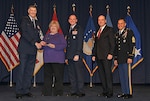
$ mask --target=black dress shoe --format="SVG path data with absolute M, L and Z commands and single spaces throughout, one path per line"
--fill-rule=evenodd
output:
M 124 97 L 126 95 L 124 94 L 118 94 L 117 97 L 120 98 Z
M 77 95 L 78 97 L 82 97 L 85 96 L 85 93 L 78 93 Z
M 22 94 L 16 94 L 16 99 L 22 99 Z
M 101 93 L 96 95 L 98 96 L 101 97 L 99 96 L 104 96 L 104 97 L 108 94 L 106 93 Z
M 24 96 L 30 97 L 34 97 L 32 93 L 28 93 L 24 94 Z
M 106 94 L 105 98 L 109 98 L 113 97 L 113 94 Z
M 68 96 L 77 96 L 77 93 L 70 93 L 68 94 L 66 95 Z
M 63 95 L 58 94 L 54 96 L 58 96 L 58 97 Z
M 54 94 L 54 96 L 63 96 L 63 94 Z
M 132 95 L 128 94 L 125 94 L 123 97 L 123 99 L 127 99 L 132 98 Z
M 43 94 L 41 94 L 41 96 L 46 96 Z
M 41 96 L 52 96 L 52 94 L 50 93 L 43 93 L 42 91 Z
M 77 93 L 72 93 L 69 95 L 73 96 L 77 96 Z

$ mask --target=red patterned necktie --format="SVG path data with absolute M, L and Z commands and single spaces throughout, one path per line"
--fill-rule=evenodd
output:
M 101 27 L 98 32 L 98 40 L 100 38 L 101 32 Z

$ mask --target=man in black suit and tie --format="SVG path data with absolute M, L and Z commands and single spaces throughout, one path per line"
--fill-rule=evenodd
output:
M 76 15 L 73 14 L 69 16 L 68 22 L 70 23 L 70 27 L 69 32 L 67 35 L 67 41 L 66 56 L 66 60 L 68 63 L 68 68 L 69 74 L 71 85 L 71 94 L 69 95 L 73 96 L 76 95 L 74 96 L 78 96 L 80 97 L 85 96 L 84 92 L 83 91 L 84 82 L 83 75 L 83 69 L 82 56 L 83 40 L 83 32 L 80 26 L 78 25 L 77 24 L 77 19 Z
M 92 60 L 97 62 L 99 68 L 98 69 L 98 70 L 100 77 L 102 85 L 103 90 L 102 94 L 98 94 L 98 96 L 103 96 L 107 98 L 109 98 L 113 96 L 112 78 L 112 74 L 111 69 L 113 54 L 115 45 L 114 40 L 114 33 L 113 28 L 110 27 L 106 25 L 106 19 L 104 15 L 100 15 L 98 18 L 98 24 L 100 27 L 97 33 L 95 40 L 95 44 L 93 50 L 93 55 Z
M 20 64 L 18 68 L 17 69 L 18 71 L 16 85 L 16 98 L 21 100 L 22 96 L 34 97 L 33 96 L 30 92 L 31 82 L 34 68 L 36 60 L 36 57 L 37 49 L 40 49 L 44 43 L 45 42 L 41 41 L 39 33 L 40 28 L 39 23 L 36 17 L 37 11 L 36 6 L 32 5 L 30 5 L 28 9 L 28 16 L 24 17 L 22 20 L 20 28 L 21 32 L 21 36 L 18 48 L 18 51 L 20 60 Z

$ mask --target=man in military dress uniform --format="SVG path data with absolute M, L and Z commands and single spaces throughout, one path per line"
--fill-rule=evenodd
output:
M 21 37 L 19 43 L 18 50 L 20 62 L 20 64 L 17 70 L 17 74 L 16 89 L 16 97 L 17 99 L 21 99 L 24 96 L 33 97 L 32 93 L 30 91 L 32 81 L 32 77 L 36 61 L 36 58 L 37 50 L 42 48 L 42 46 L 44 43 L 40 38 L 40 28 L 39 21 L 38 21 L 36 16 L 37 12 L 37 9 L 35 5 L 30 5 L 28 8 L 28 16 L 23 17 L 20 28 L 21 30 Z
M 116 45 L 114 55 L 115 55 L 114 58 L 114 65 L 118 66 L 120 79 L 121 86 L 122 90 L 122 94 L 118 94 L 117 97 L 120 98 L 126 99 L 131 98 L 132 98 L 132 94 L 131 77 L 131 64 L 133 61 L 135 46 L 135 38 L 132 30 L 127 28 L 126 27 L 126 21 L 122 18 L 118 20 L 118 27 L 119 31 L 115 34 L 115 39 Z
M 77 24 L 77 20 L 78 22 L 76 15 L 73 14 L 69 16 L 68 22 L 70 23 L 70 27 L 69 32 L 67 35 L 67 41 L 66 56 L 66 60 L 68 64 L 68 69 L 71 85 L 71 94 L 69 95 L 73 96 L 77 96 L 81 97 L 86 95 L 84 93 L 83 90 L 84 83 L 83 74 L 83 69 L 82 56 L 83 40 L 83 32 L 80 26 L 78 25 Z

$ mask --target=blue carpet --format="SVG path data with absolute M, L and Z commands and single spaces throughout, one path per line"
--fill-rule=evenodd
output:
M 12 85 L 14 86 L 10 88 L 9 85 L 5 84 L 0 84 L 0 101 L 123 101 L 125 100 L 121 98 L 117 98 L 116 95 L 121 92 L 120 85 L 116 84 L 118 85 L 115 84 L 113 88 L 114 88 L 114 96 L 111 98 L 107 98 L 95 96 L 102 91 L 100 83 L 95 85 L 91 88 L 87 85 L 84 86 L 86 96 L 84 97 L 78 98 L 74 96 L 74 97 L 69 96 L 69 97 L 65 95 L 69 92 L 70 87 L 69 84 L 65 84 L 64 89 L 64 95 L 62 96 L 46 96 L 41 96 L 41 94 L 42 84 L 36 84 L 38 85 L 34 88 L 31 88 L 31 90 L 32 94 L 36 97 L 32 98 L 24 97 L 21 99 L 16 99 L 15 96 L 15 85 Z M 129 99 L 126 100 L 130 101 L 150 101 L 150 85 L 133 85 L 133 98 Z

